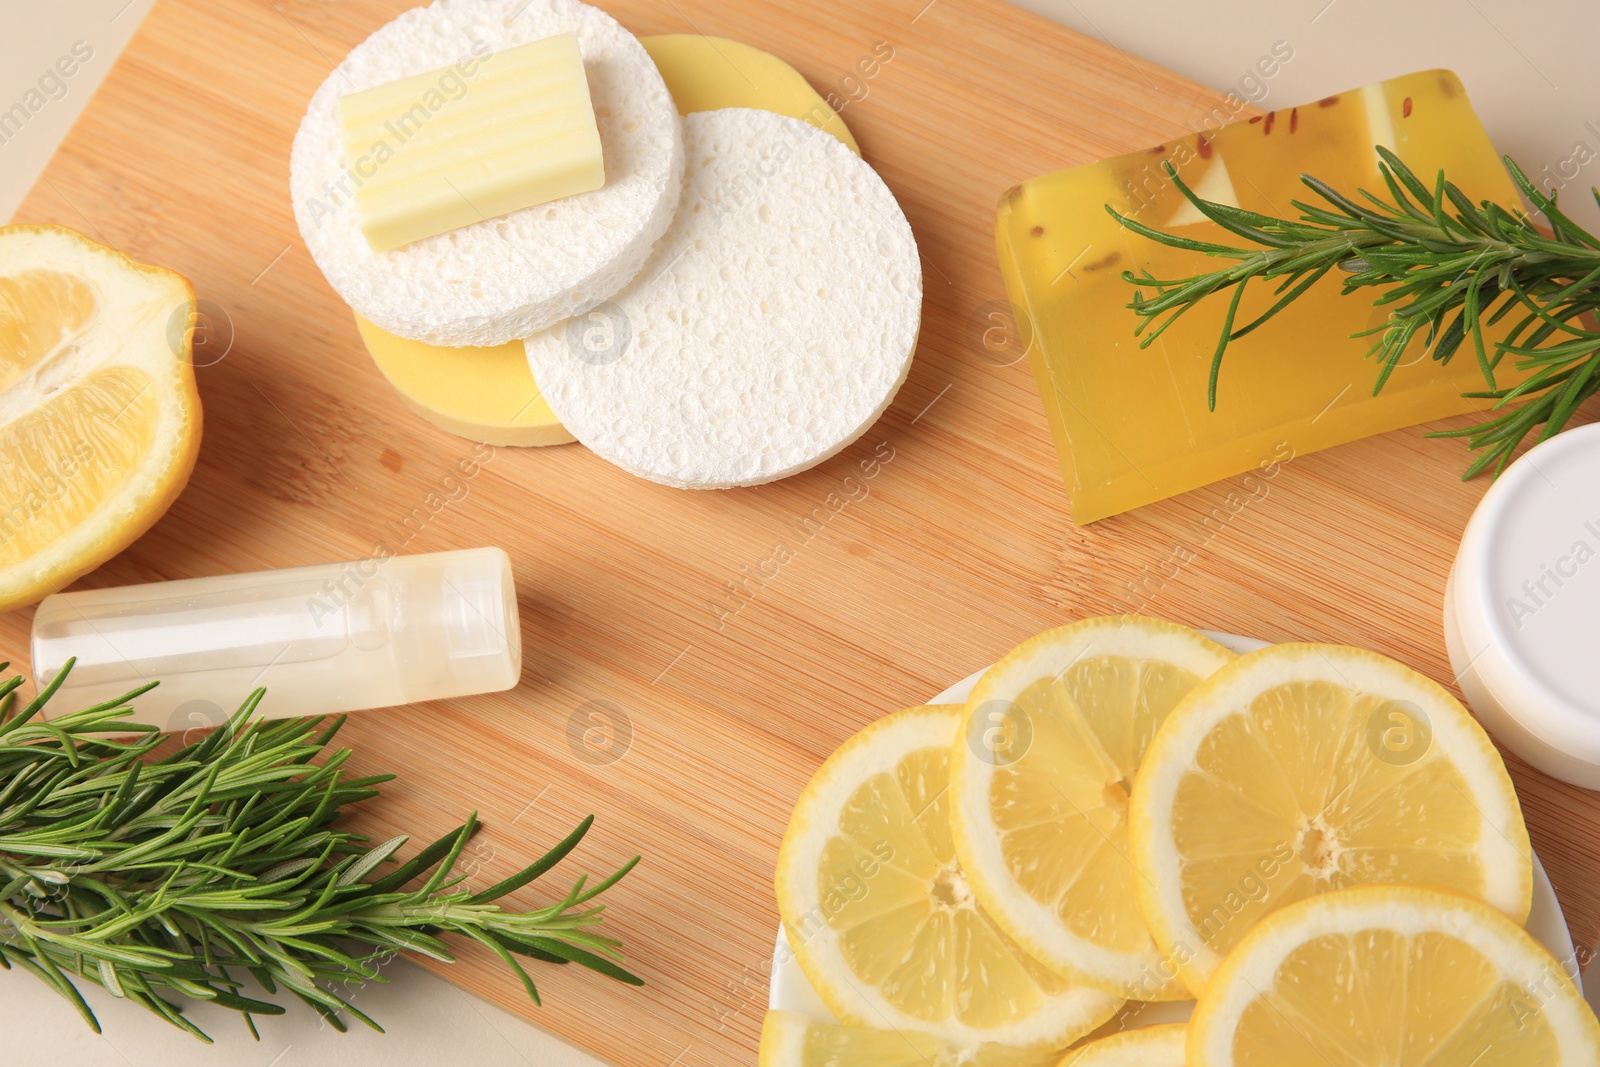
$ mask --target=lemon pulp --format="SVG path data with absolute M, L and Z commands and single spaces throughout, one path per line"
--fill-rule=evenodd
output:
M 985 673 L 966 702 L 966 730 L 953 745 L 954 791 L 953 825 L 957 854 L 979 901 L 1011 938 L 1052 969 L 1130 1000 L 1186 999 L 1175 965 L 1161 957 L 1140 909 L 1128 843 L 1130 799 L 1150 742 L 1173 708 L 1202 680 L 1234 657 L 1229 651 L 1190 629 L 1158 620 L 1127 616 L 1084 620 L 1031 638 Z
M 1201 678 L 1171 664 L 1100 655 L 1080 661 L 1058 678 L 1044 678 L 1023 690 L 1014 702 L 1032 724 L 1032 747 L 1026 756 L 995 771 L 991 791 L 993 819 L 1010 875 L 1030 896 L 1049 907 L 1069 931 L 1116 951 L 1134 953 L 1150 943 L 1134 895 L 1134 872 L 1126 857 L 1127 812 L 1132 783 L 1145 750 L 1160 721 Z
M 1372 1064 L 1470 1064 L 1474 1067 L 1522 1067 L 1558 1063 L 1556 1036 L 1547 1019 L 1530 1009 L 1526 992 L 1503 976 L 1487 957 L 1472 947 L 1436 932 L 1409 936 L 1383 929 L 1319 937 L 1294 950 L 1280 966 L 1270 992 L 1245 1010 L 1233 1046 L 1236 1067 L 1283 1067 L 1288 1062 L 1325 1063 L 1332 1067 L 1368 1067 Z M 1343 975 L 1359 976 L 1359 985 L 1352 989 L 1342 982 Z M 1416 1019 L 1421 1004 L 1429 1018 Z
M 948 822 L 948 754 L 942 749 L 926 749 L 908 754 L 890 773 L 880 773 L 856 788 L 839 820 L 839 835 L 827 843 L 817 875 L 824 895 L 854 884 L 875 849 L 893 852 L 860 901 L 845 900 L 831 918 L 845 959 L 857 975 L 879 987 L 890 1002 L 913 1018 L 931 1021 L 954 1017 L 975 1028 L 989 1028 L 1037 1010 L 1050 992 L 1064 991 L 1067 984 L 1020 952 L 979 908 L 957 863 Z
M 1134 791 L 1130 833 L 1141 910 L 1161 949 L 1177 962 L 1185 985 L 1198 993 L 1223 959 L 1266 917 L 1301 900 L 1353 886 L 1389 884 L 1438 887 L 1484 901 L 1520 923 L 1528 916 L 1532 890 L 1532 852 L 1516 795 L 1499 755 L 1478 723 L 1440 686 L 1402 664 L 1367 651 L 1330 645 L 1284 644 L 1241 656 L 1203 682 L 1174 710 L 1153 741 Z
M 1188 1067 L 1576 1067 L 1600 1063 L 1600 1025 L 1561 965 L 1515 922 L 1485 904 L 1452 892 L 1388 885 L 1356 887 L 1314 897 L 1275 913 L 1243 939 L 1208 984 L 1195 1009 L 1187 1045 Z
M 836 751 L 811 780 L 798 801 L 779 854 L 776 884 L 779 911 L 797 960 L 826 1006 L 847 1026 L 920 1031 L 963 1050 L 988 1042 L 1028 1049 L 1060 1049 L 1112 1017 L 1122 1000 L 1061 976 L 1029 957 L 980 905 L 957 858 L 950 825 L 950 746 L 963 718 L 959 707 L 919 707 L 897 712 L 868 726 Z
M 1181 781 L 1172 820 L 1173 842 L 1183 858 L 1183 891 L 1191 923 L 1216 935 L 1208 940 L 1223 955 L 1267 912 L 1315 894 L 1353 885 L 1388 881 L 1453 887 L 1482 896 L 1486 889 L 1480 843 L 1482 817 L 1465 799 L 1472 793 L 1464 774 L 1449 760 L 1424 758 L 1410 764 L 1367 758 L 1367 722 L 1405 713 L 1395 702 L 1324 682 L 1289 683 L 1263 692 L 1241 714 L 1224 719 L 1206 738 L 1194 770 Z M 1254 858 L 1256 878 L 1241 864 L 1240 857 Z

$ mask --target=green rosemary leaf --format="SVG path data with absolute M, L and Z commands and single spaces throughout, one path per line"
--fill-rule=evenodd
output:
M 466 843 L 478 828 L 476 812 L 471 812 L 465 824 L 458 829 L 451 843 L 450 848 L 418 893 L 423 896 L 431 896 L 437 892 L 441 884 L 453 869 Z
M 562 860 L 576 847 L 593 825 L 594 816 L 590 815 L 580 822 L 576 829 L 541 858 L 518 873 L 469 898 L 467 903 L 476 904 L 496 900 L 535 880 Z
M 580 964 L 614 979 L 632 985 L 643 986 L 645 981 L 606 959 L 576 947 L 568 942 L 559 941 L 544 937 L 528 938 L 529 944 L 544 950 L 552 954 Z
M 1195 241 L 1191 239 L 1163 233 L 1148 226 L 1129 216 L 1124 216 L 1109 205 L 1105 205 L 1107 212 L 1123 226 L 1135 233 L 1161 242 L 1172 247 L 1216 255 L 1244 258 L 1250 254 L 1248 251 L 1220 244 Z
M 1392 150 L 1379 144 L 1376 151 L 1381 161 L 1380 166 L 1381 173 L 1402 183 L 1418 201 L 1426 203 L 1432 201 L 1432 195 L 1427 188 Z M 1443 182 L 1442 172 L 1439 180 Z
M 397 835 L 372 849 L 341 873 L 336 884 L 340 886 L 347 886 L 360 881 L 373 870 L 409 841 L 409 835 Z
M 0 683 L 0 714 L 10 716 L 15 694 L 24 681 L 19 674 L 6 679 Z M 9 670 L 9 662 L 0 663 L 0 673 Z
M 1248 334 L 1273 317 L 1320 280 L 1334 265 L 1331 261 L 1319 267 L 1286 293 L 1266 311 L 1250 323 L 1228 334 L 1227 340 L 1230 342 Z M 1289 282 L 1295 280 L 1291 275 Z
M 235 993 L 215 990 L 210 1000 L 217 1006 L 248 1014 L 276 1016 L 285 1014 L 286 1010 L 282 1005 L 242 996 Z
M 343 1006 L 342 1010 L 349 1013 L 371 1029 L 380 1033 L 385 1032 L 383 1027 L 363 1012 L 356 1008 L 354 1004 L 342 998 L 336 998 Z M 535 1005 L 540 1003 L 535 999 Z
M 400 888 L 417 876 L 433 867 L 451 851 L 456 837 L 460 829 L 442 837 L 430 844 L 420 853 L 380 880 L 371 884 L 371 891 L 376 894 L 388 893 Z
M 127 997 L 117 976 L 115 964 L 108 960 L 99 960 L 100 981 L 103 987 L 107 989 L 114 997 L 121 999 Z
M 636 867 L 642 860 L 642 856 L 635 856 L 627 862 L 614 873 L 573 899 L 573 906 L 581 905 L 597 897 L 620 881 Z
M 1241 281 L 1236 287 L 1225 317 L 1216 349 L 1210 367 L 1208 386 L 1208 406 L 1210 410 L 1215 411 L 1218 380 L 1223 357 L 1226 347 L 1230 340 L 1234 320 L 1245 289 L 1245 283 Z
M 502 961 L 520 980 L 528 997 L 537 1005 L 541 1003 L 536 987 L 532 979 L 498 938 L 485 931 L 471 930 L 468 934 L 495 953 Z
M 1575 412 L 1577 407 L 1600 387 L 1600 378 L 1595 375 L 1600 369 L 1600 352 L 1591 355 L 1583 368 L 1573 368 L 1565 384 L 1556 396 L 1556 401 L 1539 436 L 1539 440 L 1545 440 L 1564 429 L 1567 422 Z
M 319 749 L 326 748 L 333 740 L 348 719 L 347 715 L 342 714 L 335 717 L 317 738 L 313 745 Z M 265 691 L 261 690 L 263 697 Z
M 564 965 L 571 961 L 541 949 L 510 932 L 489 929 L 484 931 L 484 935 L 492 939 L 508 950 L 540 961 L 558 965 Z
M 65 681 L 69 671 L 75 663 L 75 657 L 69 659 L 63 667 L 21 712 L 7 718 L 6 722 L 0 724 L 0 734 L 6 733 L 27 723 L 44 708 Z
M 33 938 L 19 930 L 18 934 L 26 950 L 26 954 L 18 957 L 18 961 L 28 970 L 44 980 L 72 1004 L 96 1033 L 101 1032 L 98 1020 L 77 988 Z

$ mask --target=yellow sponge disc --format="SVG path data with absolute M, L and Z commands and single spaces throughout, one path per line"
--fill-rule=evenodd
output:
M 575 439 L 560 424 L 535 383 L 520 340 L 494 347 L 451 348 L 430 345 L 389 334 L 357 315 L 356 320 L 362 338 L 380 370 L 415 412 L 441 428 L 458 436 L 498 446 L 539 446 L 569 443 Z
M 391 335 L 356 315 L 362 339 L 379 368 L 410 408 L 440 428 L 464 438 L 497 446 L 545 446 L 572 442 L 576 439 L 562 427 L 536 385 L 521 341 L 490 348 L 455 348 L 435 346 Z M 656 63 L 680 113 L 736 107 L 766 110 L 804 120 L 831 134 L 859 155 L 860 150 L 841 118 L 795 69 L 769 53 L 729 39 L 680 34 L 642 37 L 641 42 Z
M 727 38 L 682 34 L 647 36 L 639 39 L 659 69 L 680 113 L 740 107 L 772 111 L 805 121 L 835 136 L 859 156 L 860 148 L 841 118 L 793 67 L 769 53 Z

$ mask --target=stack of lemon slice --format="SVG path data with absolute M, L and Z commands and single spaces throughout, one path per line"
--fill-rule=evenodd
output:
M 773 1012 L 762 1034 L 763 1067 L 850 1067 L 869 1064 L 1274 1067 L 1412 1067 L 1498 1063 L 1560 1067 L 1600 1063 L 1600 1027 L 1560 965 L 1523 930 L 1532 894 L 1532 855 L 1516 794 L 1492 743 L 1459 703 L 1435 683 L 1387 658 L 1342 646 L 1280 645 L 1239 657 L 1194 631 L 1155 619 L 1090 619 L 1030 639 L 983 675 L 964 706 L 908 708 L 869 726 L 830 757 L 801 796 L 780 853 L 776 882 L 779 910 L 796 959 L 838 1024 Z M 1190 1025 L 1128 1030 L 1124 1002 L 1199 999 Z

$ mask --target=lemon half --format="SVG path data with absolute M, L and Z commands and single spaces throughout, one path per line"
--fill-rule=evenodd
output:
M 190 358 L 195 293 L 187 280 L 172 271 L 140 264 L 67 228 L 50 226 L 0 226 L 0 612 L 28 604 L 60 588 L 122 550 L 157 521 L 184 487 L 196 460 L 200 440 L 201 410 Z
M 915 707 L 884 717 L 849 740 L 825 762 L 799 798 L 779 854 L 775 886 L 779 912 L 798 962 L 823 1002 L 847 1026 L 917 1031 L 960 1047 L 992 1042 L 1026 1048 L 1062 1048 L 1110 1018 L 1123 1002 L 1110 994 L 1069 982 L 1033 960 L 979 907 L 956 860 L 949 827 L 949 752 L 962 718 L 959 707 Z

